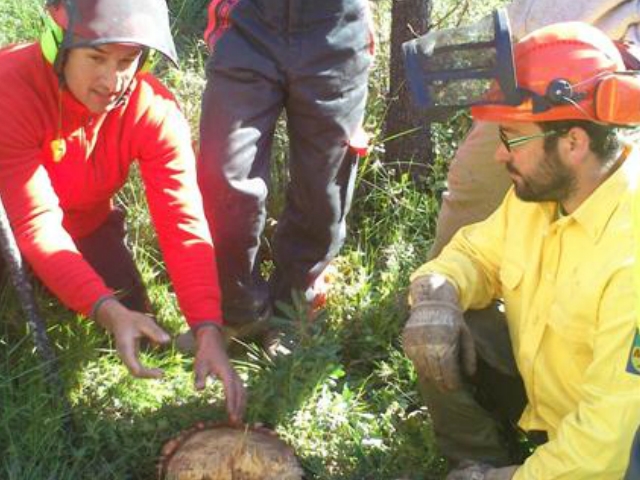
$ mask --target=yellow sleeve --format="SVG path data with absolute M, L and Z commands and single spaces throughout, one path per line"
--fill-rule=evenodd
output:
M 560 423 L 556 437 L 546 444 L 538 448 L 516 473 L 512 480 L 620 480 L 628 463 L 633 435 L 640 421 L 640 375 L 628 371 L 628 364 L 636 331 L 636 294 L 633 281 L 633 269 L 627 265 L 611 279 L 601 298 L 598 316 L 598 325 L 594 340 L 593 359 L 586 372 L 583 390 L 584 399 L 579 403 L 576 410 L 565 417 Z
M 634 244 L 636 248 L 635 252 L 634 273 L 634 279 L 636 291 L 636 318 L 638 329 L 640 329 L 640 188 L 636 187 L 633 193 L 632 207 L 633 219 L 633 234 Z
M 442 275 L 448 279 L 457 289 L 463 309 L 476 309 L 485 307 L 495 298 L 500 297 L 500 287 L 499 274 L 508 219 L 514 206 L 515 195 L 510 191 L 501 205 L 493 214 L 484 221 L 464 227 L 458 231 L 451 241 L 443 250 L 439 256 L 418 268 L 411 277 L 412 281 L 418 277 L 434 273 Z

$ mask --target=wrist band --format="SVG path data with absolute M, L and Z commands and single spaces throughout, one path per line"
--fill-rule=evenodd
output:
M 94 304 L 91 310 L 89 317 L 95 321 L 97 320 L 96 316 L 100 307 L 107 301 L 110 300 L 118 300 L 115 296 L 111 294 L 106 294 L 108 295 L 104 295 L 97 300 Z
M 206 320 L 201 322 L 190 328 L 194 336 L 196 335 L 198 331 L 202 328 L 209 327 L 215 327 L 221 334 L 222 332 L 222 327 L 219 323 L 212 320 Z
M 422 300 L 412 305 L 412 311 L 420 307 L 443 307 L 448 308 L 454 310 L 458 312 L 462 312 L 462 308 L 457 304 L 450 301 L 440 300 Z

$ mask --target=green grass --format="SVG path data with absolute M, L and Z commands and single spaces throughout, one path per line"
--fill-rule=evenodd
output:
M 339 275 L 323 321 L 298 327 L 301 347 L 290 356 L 271 362 L 255 347 L 234 360 L 250 392 L 247 420 L 272 425 L 295 448 L 312 479 L 440 479 L 444 467 L 434 448 L 428 412 L 417 396 L 413 369 L 402 353 L 398 338 L 407 314 L 405 301 L 409 273 L 424 260 L 431 238 L 447 163 L 469 120 L 464 115 L 435 129 L 437 159 L 426 185 L 418 186 L 394 172 L 400 164 L 381 164 L 382 129 L 387 78 L 384 60 L 389 46 L 381 40 L 377 65 L 372 75 L 366 125 L 374 135 L 374 152 L 360 166 L 356 203 L 351 214 L 348 241 L 336 263 Z M 144 352 L 145 362 L 165 368 L 165 379 L 151 381 L 133 380 L 118 360 L 109 338 L 89 321 L 71 314 L 43 291 L 37 294 L 61 367 L 73 412 L 74 431 L 64 432 L 64 414 L 57 399 L 50 395 L 11 286 L 5 286 L 0 294 L 0 478 L 11 480 L 74 479 L 152 479 L 163 443 L 198 420 L 224 420 L 223 398 L 220 385 L 214 381 L 203 394 L 192 388 L 192 359 L 171 349 Z M 204 84 L 203 66 L 206 56 L 201 38 L 207 1 L 170 0 L 181 65 L 178 71 L 159 65 L 159 73 L 177 95 L 196 133 L 200 94 Z M 139 182 L 135 175 L 117 199 L 128 208 L 131 245 L 163 325 L 174 335 L 184 328 L 151 227 Z M 0 4 L 0 44 L 38 37 L 40 2 L 33 0 L 3 0 Z M 286 134 L 278 129 L 274 166 L 276 185 L 270 207 L 274 216 L 282 204 L 282 185 L 286 180 Z M 389 0 L 378 2 L 376 13 L 382 39 L 389 28 Z M 448 10 L 441 1 L 438 12 Z

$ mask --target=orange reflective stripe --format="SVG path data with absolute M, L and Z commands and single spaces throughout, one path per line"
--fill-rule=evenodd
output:
M 232 10 L 239 1 L 240 0 L 212 0 L 208 8 L 208 14 L 209 22 L 204 34 L 204 39 L 211 51 L 215 43 L 225 31 L 229 28 L 230 24 L 229 18 Z
M 217 21 L 216 18 L 216 7 L 224 0 L 212 0 L 208 8 L 208 24 L 205 30 L 204 35 L 204 39 L 208 44 L 208 39 L 212 32 L 215 30 Z

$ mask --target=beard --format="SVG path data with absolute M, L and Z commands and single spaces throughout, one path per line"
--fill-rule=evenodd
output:
M 526 176 L 523 175 L 509 163 L 506 167 L 511 176 L 516 196 L 520 199 L 527 202 L 539 202 L 550 201 L 561 202 L 571 196 L 575 190 L 577 181 L 573 172 L 565 165 L 561 162 L 556 148 L 553 152 L 545 152 L 544 157 L 535 170 Z

